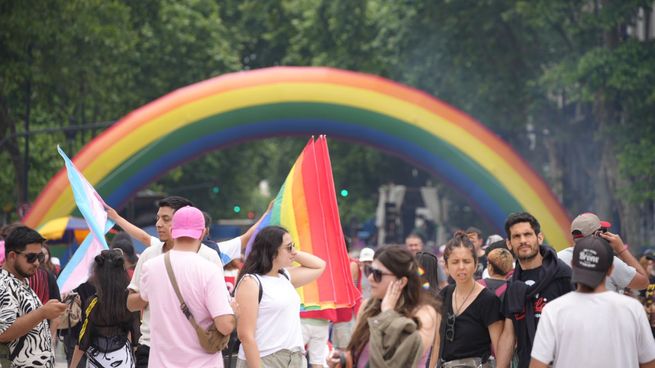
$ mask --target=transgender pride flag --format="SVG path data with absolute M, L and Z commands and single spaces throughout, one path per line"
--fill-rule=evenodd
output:
M 71 186 L 76 204 L 81 213 L 89 226 L 90 232 L 61 272 L 58 278 L 57 283 L 62 293 L 67 293 L 88 279 L 90 268 L 96 255 L 103 249 L 109 249 L 104 235 L 114 226 L 113 222 L 107 219 L 107 215 L 103 205 L 103 201 L 94 189 L 77 169 L 61 148 L 57 145 L 57 150 L 64 160 L 67 171 L 67 175 Z

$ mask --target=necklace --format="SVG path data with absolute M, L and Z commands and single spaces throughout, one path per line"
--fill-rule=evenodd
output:
M 465 298 L 459 306 L 458 308 L 457 306 L 454 312 L 455 312 L 455 316 L 459 316 L 461 309 L 468 299 L 472 293 L 475 288 L 475 282 Z M 457 296 L 457 293 L 455 293 L 455 296 Z M 456 300 L 455 301 L 456 303 Z

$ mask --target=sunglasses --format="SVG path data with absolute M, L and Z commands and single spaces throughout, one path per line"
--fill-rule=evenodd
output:
M 283 248 L 287 249 L 290 254 L 296 248 L 295 243 L 291 242 L 288 244 L 283 246 Z
M 45 260 L 45 254 L 41 252 L 37 253 L 36 253 L 35 253 L 15 252 L 18 254 L 22 254 L 26 257 L 27 262 L 31 264 L 38 260 L 40 262 L 38 263 L 43 263 Z
M 453 313 L 448 312 L 446 322 L 446 328 L 445 332 L 447 341 L 452 342 L 454 341 L 455 333 L 455 327 L 456 315 Z
M 381 282 L 383 276 L 387 275 L 394 276 L 394 274 L 390 273 L 383 272 L 382 270 L 374 268 L 374 267 L 368 265 L 364 267 L 364 272 L 367 278 L 369 275 L 373 275 L 373 280 L 378 283 Z

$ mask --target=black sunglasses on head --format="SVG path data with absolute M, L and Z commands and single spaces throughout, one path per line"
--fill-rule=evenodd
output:
M 388 275 L 394 276 L 392 275 L 394 274 L 384 272 L 369 265 L 368 265 L 364 267 L 364 272 L 367 278 L 369 275 L 373 275 L 373 278 L 375 282 L 381 282 L 383 276 Z
M 20 252 L 16 251 L 15 253 L 24 255 L 28 263 L 33 263 L 38 260 L 40 262 L 38 263 L 43 263 L 45 260 L 45 255 L 43 252 L 35 253 L 30 253 Z

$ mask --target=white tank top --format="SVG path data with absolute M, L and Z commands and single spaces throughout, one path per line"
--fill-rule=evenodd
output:
M 254 281 L 260 280 L 263 290 L 262 298 L 259 307 L 255 335 L 260 357 L 269 355 L 283 349 L 299 351 L 304 351 L 300 317 L 300 297 L 288 278 L 280 274 L 276 277 L 263 275 L 257 275 Z M 241 344 L 238 354 L 239 359 L 245 360 L 245 353 Z M 284 270 L 285 274 L 289 276 L 288 272 Z

